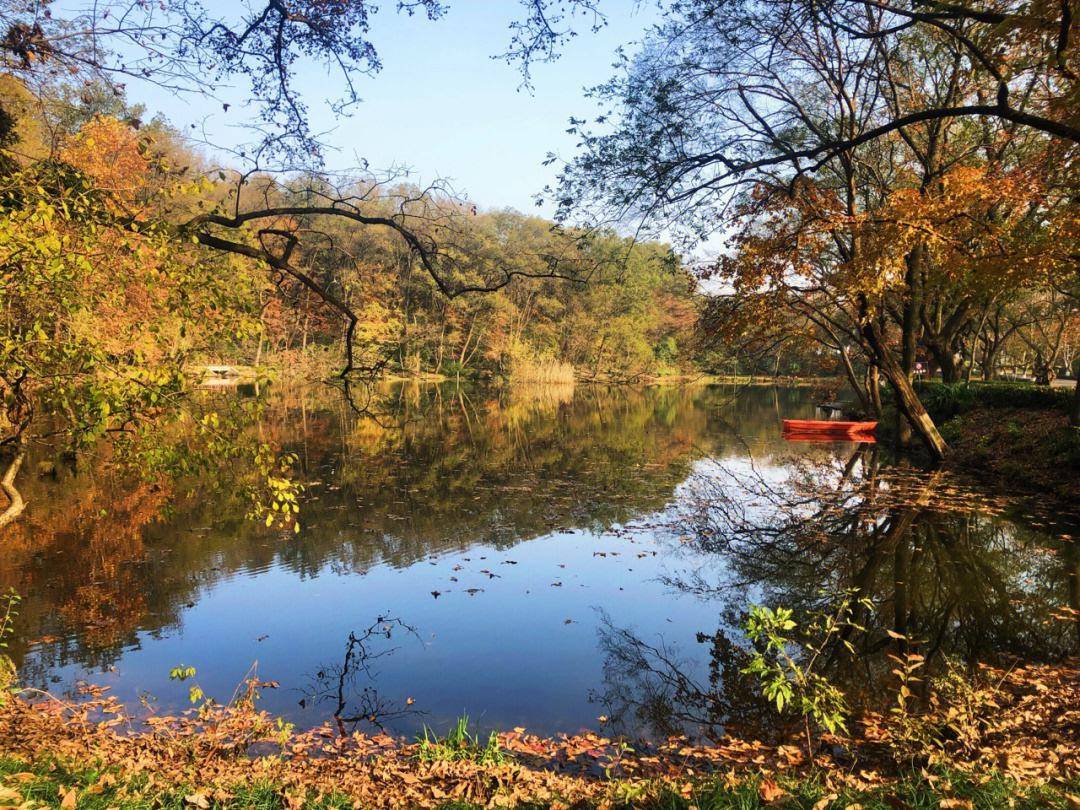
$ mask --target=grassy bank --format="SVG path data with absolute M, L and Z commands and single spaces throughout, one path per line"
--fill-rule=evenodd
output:
M 1070 426 L 1066 414 L 1050 409 L 987 408 L 974 410 L 954 417 L 941 424 L 941 433 L 952 449 L 950 464 L 991 482 L 1004 484 L 1075 504 L 1080 503 L 1080 429 Z
M 37 696 L 33 702 L 10 696 L 0 708 L 0 806 L 98 810 L 130 808 L 345 808 L 459 807 L 638 808 L 919 808 L 1080 807 L 1080 671 L 1075 666 L 1028 666 L 1004 670 L 987 668 L 961 701 L 947 701 L 918 716 L 865 715 L 850 736 L 821 735 L 811 759 L 797 736 L 780 744 L 730 737 L 705 745 L 677 737 L 641 748 L 591 733 L 542 739 L 520 729 L 480 738 L 461 732 L 411 743 L 382 734 L 345 733 L 331 726 L 300 734 L 256 708 L 249 695 L 231 706 L 208 705 L 181 717 L 137 721 L 126 717 L 118 703 L 97 691 L 75 704 Z
M 620 807 L 655 808 L 659 810 L 746 810 L 769 807 L 805 808 L 812 810 L 859 807 L 863 810 L 893 810 L 897 808 L 1076 808 L 1080 782 L 1067 779 L 1055 784 L 1025 786 L 996 772 L 977 776 L 944 770 L 910 774 L 886 788 L 835 790 L 829 787 L 827 773 L 798 777 L 750 777 L 735 785 L 722 779 L 702 779 L 686 783 L 684 790 L 661 789 L 654 792 L 627 790 L 624 795 L 576 804 L 579 808 Z M 0 802 L 29 810 L 35 807 L 87 810 L 185 810 L 214 808 L 250 808 L 254 810 L 294 810 L 302 806 L 317 810 L 352 810 L 357 806 L 349 793 L 291 789 L 271 778 L 229 791 L 200 789 L 198 785 L 164 782 L 149 774 L 132 778 L 117 770 L 52 760 L 33 763 L 10 757 L 0 759 Z M 465 810 L 490 806 L 465 801 L 447 801 L 438 808 Z M 570 806 L 557 798 L 520 806 L 543 808 L 566 808 Z
M 947 384 L 934 382 L 917 385 L 920 397 L 951 449 L 949 464 L 988 481 L 1075 503 L 1080 501 L 1080 429 L 1070 426 L 1068 416 L 1073 394 L 1072 389 L 1052 388 L 1024 383 L 971 383 Z
M 1022 382 L 975 382 L 945 383 L 933 381 L 915 383 L 915 388 L 926 409 L 935 420 L 942 421 L 976 410 L 1006 408 L 1059 411 L 1067 414 L 1074 394 L 1072 388 L 1057 388 Z

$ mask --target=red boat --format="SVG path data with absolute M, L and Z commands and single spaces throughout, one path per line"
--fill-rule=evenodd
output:
M 792 434 L 837 437 L 861 437 L 872 436 L 877 426 L 877 421 L 867 421 L 863 422 L 831 420 L 805 420 L 783 419 L 783 434 Z
M 870 433 L 844 434 L 833 433 L 793 432 L 786 432 L 782 434 L 783 441 L 789 442 L 831 444 L 842 442 L 850 442 L 862 444 L 873 444 L 877 442 L 874 435 Z

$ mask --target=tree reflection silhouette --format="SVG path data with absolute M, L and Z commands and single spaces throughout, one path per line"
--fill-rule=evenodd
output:
M 687 482 L 684 507 L 668 528 L 672 539 L 724 559 L 719 571 L 701 567 L 671 573 L 664 579 L 671 588 L 717 604 L 718 628 L 701 628 L 697 638 L 707 652 L 707 682 L 689 674 L 700 670 L 700 651 L 681 651 L 642 638 L 605 616 L 599 632 L 599 646 L 605 657 L 605 684 L 592 698 L 605 707 L 616 727 L 644 726 L 654 734 L 696 733 L 715 738 L 726 732 L 748 729 L 759 735 L 781 731 L 751 682 L 740 672 L 747 660 L 747 643 L 740 630 L 750 603 L 790 607 L 800 616 L 835 612 L 841 600 L 852 599 L 863 632 L 844 631 L 830 647 L 824 670 L 860 708 L 879 708 L 890 699 L 890 653 L 916 652 L 925 656 L 929 673 L 940 672 L 947 656 L 972 667 L 976 662 L 1007 663 L 1011 659 L 1056 661 L 1077 653 L 1078 570 L 1075 543 L 1017 523 L 1001 515 L 1010 503 L 964 487 L 945 472 L 882 466 L 877 446 L 861 446 L 844 458 L 800 458 L 779 475 L 751 464 L 714 463 Z

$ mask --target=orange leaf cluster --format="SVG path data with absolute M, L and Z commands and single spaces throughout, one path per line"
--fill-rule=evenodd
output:
M 61 151 L 61 158 L 93 179 L 98 188 L 112 193 L 123 199 L 129 199 L 146 186 L 150 173 L 150 162 L 135 130 L 123 122 L 109 116 L 97 116 L 82 127 L 76 135 L 71 138 Z

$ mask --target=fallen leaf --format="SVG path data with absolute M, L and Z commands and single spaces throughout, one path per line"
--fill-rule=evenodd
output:
M 0 786 L 0 803 L 6 804 L 9 803 L 21 802 L 21 794 L 13 789 L 5 786 Z
M 759 794 L 763 802 L 770 803 L 776 801 L 786 793 L 774 780 L 766 778 L 759 784 Z

